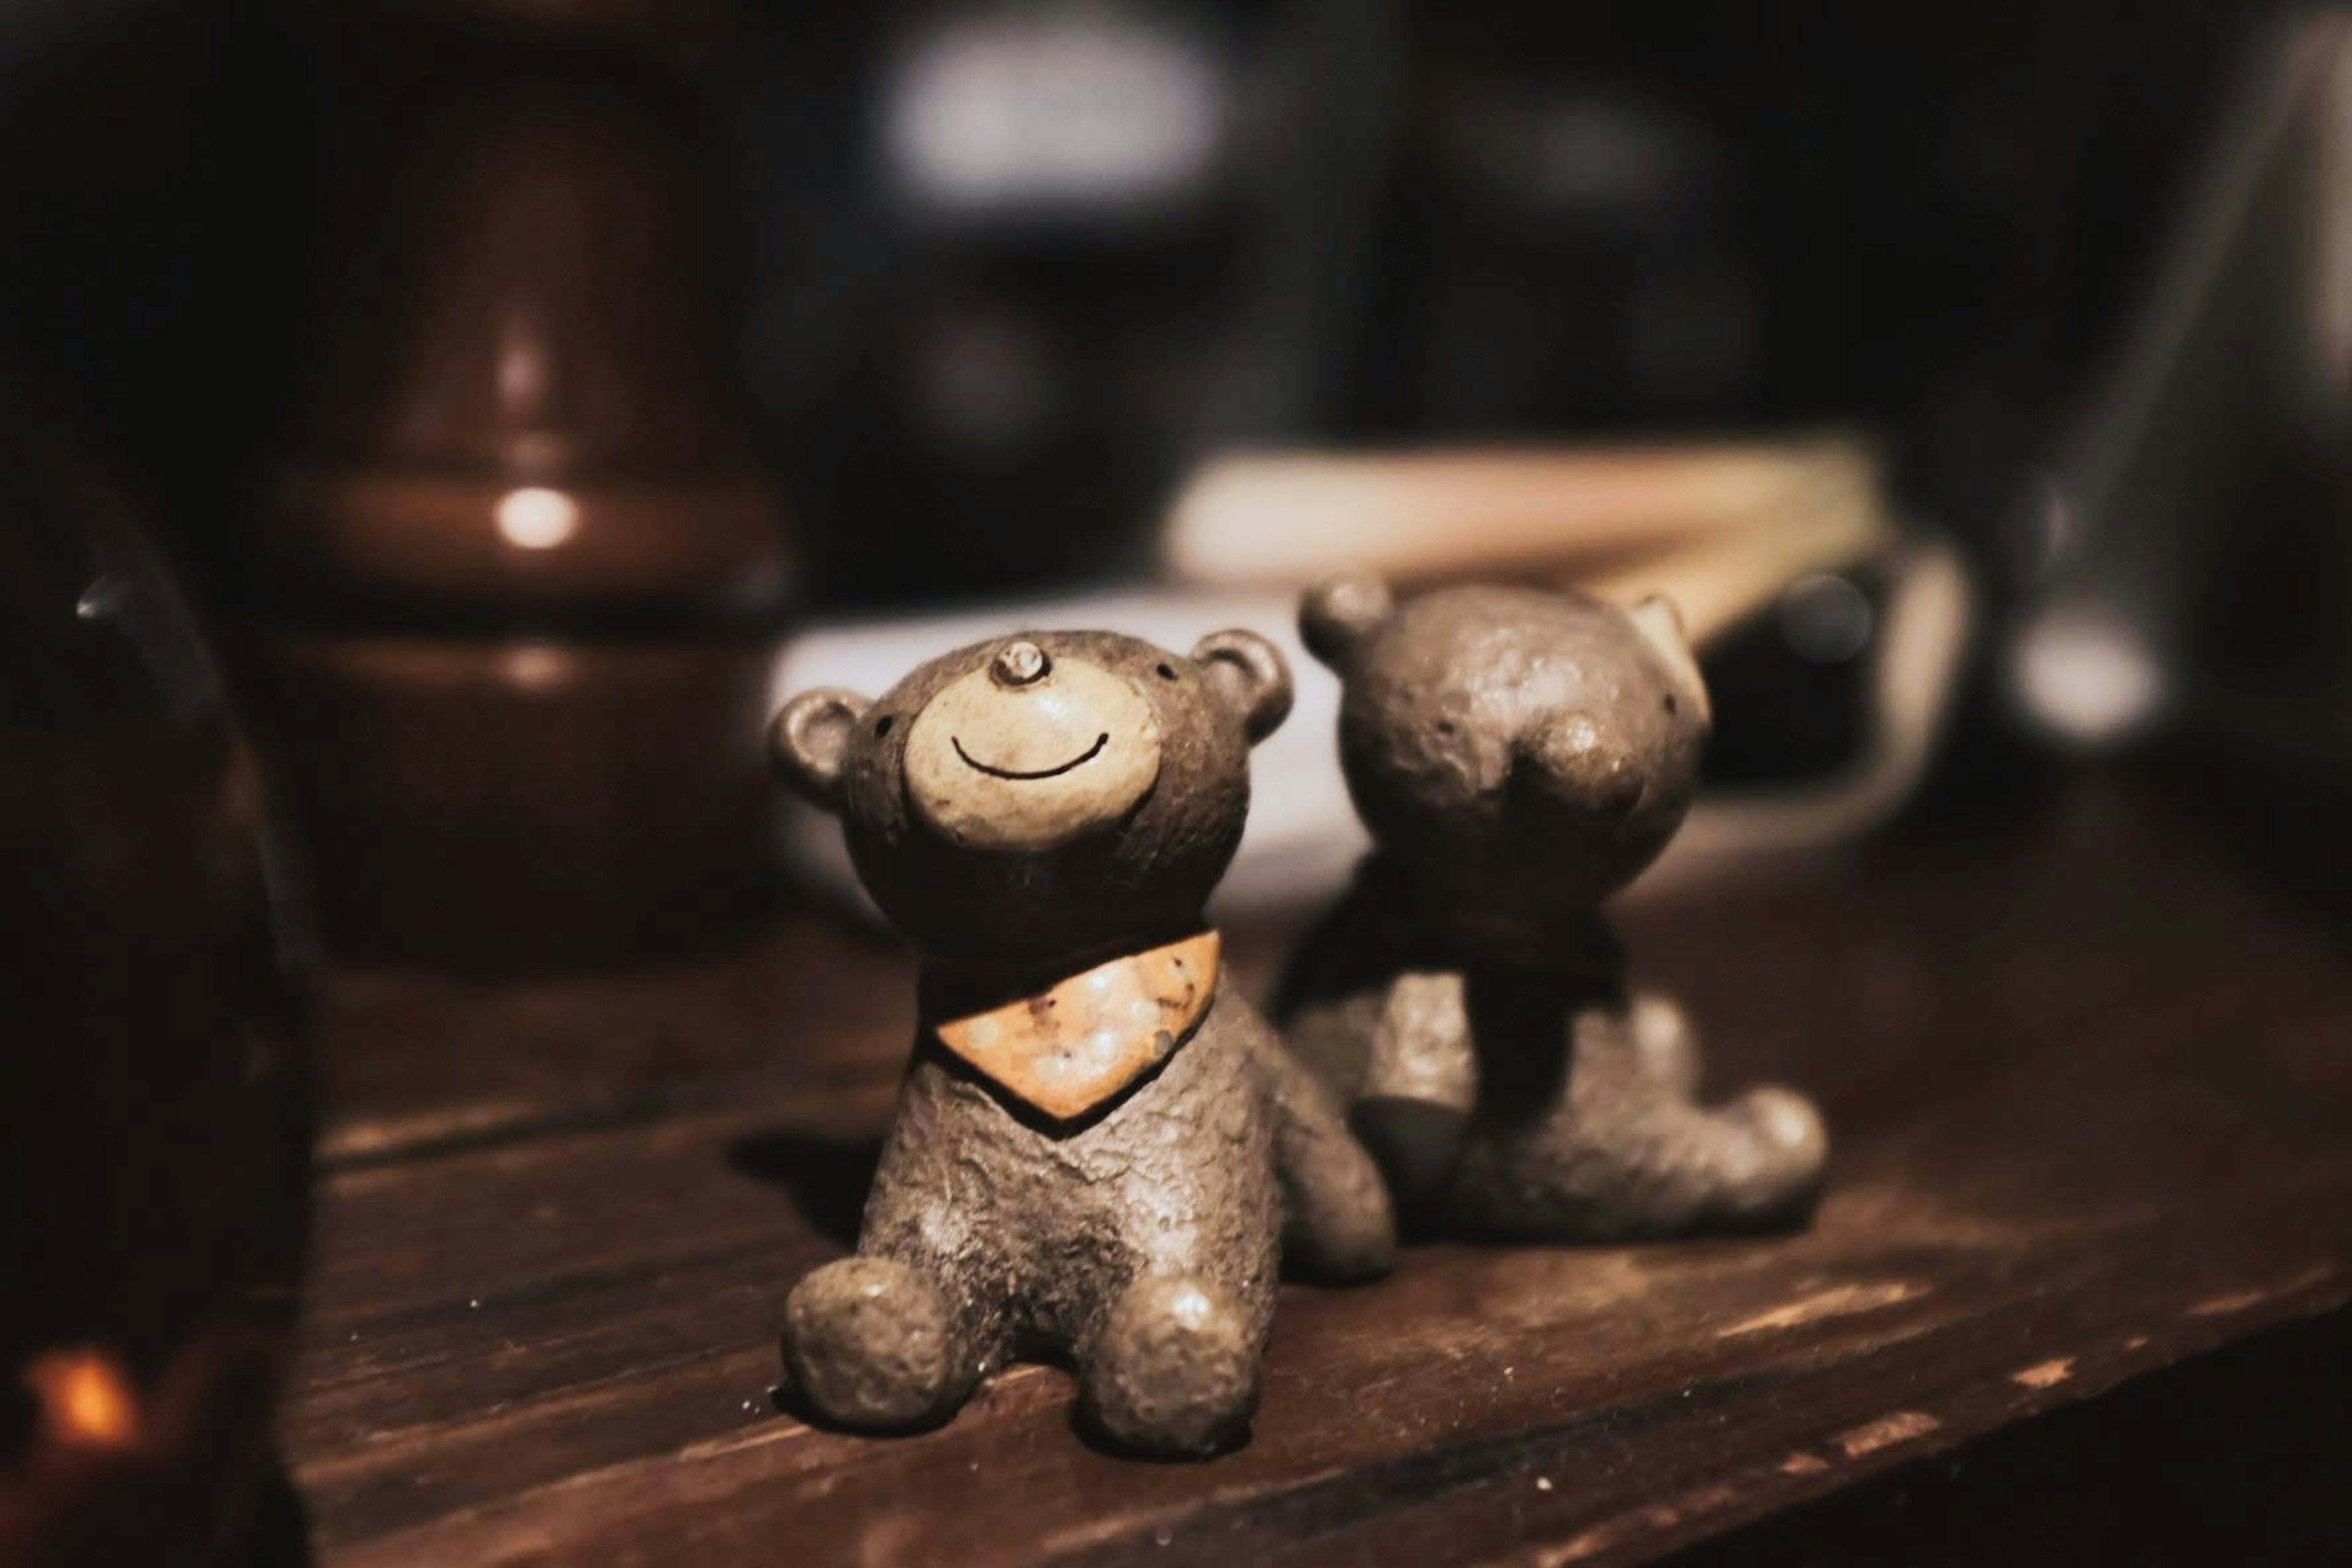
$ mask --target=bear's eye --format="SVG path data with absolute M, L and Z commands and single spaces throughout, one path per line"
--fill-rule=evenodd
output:
M 1176 670 L 1169 664 L 1162 662 L 1156 667 L 1156 671 L 1160 679 L 1174 682 L 1180 679 Z
M 1675 696 L 1667 693 L 1663 700 L 1663 708 L 1667 714 L 1672 715 L 1678 713 L 1678 705 Z
M 887 715 L 879 719 L 874 725 L 873 732 L 877 738 L 887 737 L 894 725 L 894 716 Z
M 1456 726 L 1449 720 L 1442 719 L 1436 721 L 1434 728 L 1437 734 L 1443 737 L 1452 737 L 1456 731 Z

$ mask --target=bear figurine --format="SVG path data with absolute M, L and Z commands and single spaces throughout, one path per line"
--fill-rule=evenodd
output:
M 1398 605 L 1380 580 L 1356 575 L 1326 582 L 1303 597 L 1299 624 L 1307 647 L 1342 679 L 1339 745 L 1349 793 L 1374 843 L 1350 889 L 1295 954 L 1274 1008 L 1292 1048 L 1348 1107 L 1354 1128 L 1381 1166 L 1401 1218 L 1420 1228 L 1511 1239 L 1598 1240 L 1800 1223 L 1817 1199 L 1828 1143 L 1811 1102 L 1786 1089 L 1759 1088 L 1717 1110 L 1696 1101 L 1700 1059 L 1690 1025 L 1671 1000 L 1628 991 L 1625 958 L 1599 906 L 1654 859 L 1677 829 L 1690 803 L 1711 718 L 1706 691 L 1672 604 L 1654 596 L 1626 612 L 1576 594 L 1498 586 L 1444 587 Z
M 1291 677 L 1276 647 L 1251 633 L 1209 636 L 1187 658 L 1109 632 L 1029 633 L 971 646 L 923 664 L 876 703 L 829 688 L 799 694 L 774 719 L 770 743 L 780 773 L 804 796 L 840 817 L 860 880 L 920 954 L 918 1037 L 852 1256 L 815 1269 L 788 1297 L 782 1347 L 791 1382 L 818 1415 L 853 1428 L 900 1428 L 944 1420 L 986 1374 L 1014 1356 L 1066 1355 L 1076 1365 L 1082 1414 L 1117 1446 L 1156 1456 L 1205 1455 L 1235 1439 L 1251 1416 L 1283 1258 L 1331 1279 L 1381 1273 L 1394 1252 L 1391 1205 L 1377 1168 L 1348 1131 L 1343 1113 L 1225 978 L 1202 908 L 1239 843 L 1248 803 L 1248 751 L 1288 713 Z

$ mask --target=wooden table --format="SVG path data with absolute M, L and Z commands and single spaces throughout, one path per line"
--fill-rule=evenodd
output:
M 1001 1377 L 943 1430 L 887 1441 L 814 1429 L 773 1408 L 776 1324 L 790 1284 L 846 1244 L 909 1027 L 903 962 L 887 947 L 803 917 L 763 946 L 681 974 L 493 994 L 346 976 L 331 1001 L 331 1104 L 306 1343 L 283 1434 L 323 1564 L 624 1563 L 1603 1563 L 1690 1547 L 1727 1561 L 2116 1560 L 2327 1560 L 2352 1545 L 2336 1494 L 2352 1474 L 2341 1418 L 2352 1377 L 2352 974 L 2342 932 L 2264 894 L 2197 830 L 2188 807 L 2101 780 L 1998 835 L 1902 846 L 1633 910 L 1626 921 L 1645 979 L 1680 991 L 1707 1034 L 1717 1084 L 1778 1075 L 1818 1091 L 1837 1137 L 1832 1195 L 1806 1235 L 1590 1250 L 1417 1247 L 1383 1285 L 1286 1294 L 1252 1440 L 1208 1464 L 1160 1466 L 1108 1457 L 1072 1432 L 1066 1373 L 1028 1366 Z M 1244 978 L 1264 984 L 1276 943 L 1242 936 Z

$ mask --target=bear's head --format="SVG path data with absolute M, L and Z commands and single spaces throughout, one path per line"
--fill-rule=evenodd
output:
M 1226 630 L 1203 638 L 1186 658 L 1129 637 L 1102 632 L 1029 632 L 971 645 L 923 664 L 876 702 L 834 688 L 803 692 L 786 704 L 771 726 L 772 754 L 782 776 L 809 800 L 841 817 L 856 869 L 877 905 L 929 957 L 1009 969 L 1126 951 L 1190 933 L 1240 840 L 1248 805 L 1247 752 L 1288 714 L 1291 677 L 1276 648 L 1255 633 Z
M 1341 677 L 1340 754 L 1351 795 L 1370 836 L 1433 907 L 1427 913 L 1457 928 L 1506 930 L 1570 919 L 1590 910 L 1651 863 L 1680 825 L 1692 797 L 1711 719 L 1706 692 L 1674 606 L 1659 596 L 1624 611 L 1580 595 L 1498 585 L 1443 588 L 1397 605 L 1379 579 L 1357 576 L 1328 580 L 1303 598 L 1299 620 L 1306 645 Z

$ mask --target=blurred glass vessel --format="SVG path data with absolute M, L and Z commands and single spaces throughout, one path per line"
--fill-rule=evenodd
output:
M 306 1215 L 307 1123 L 303 994 L 257 777 L 184 605 L 123 505 L 7 395 L 0 394 L 0 1565 L 215 1563 L 241 1547 L 270 1457 L 269 1415 L 290 1327 Z

